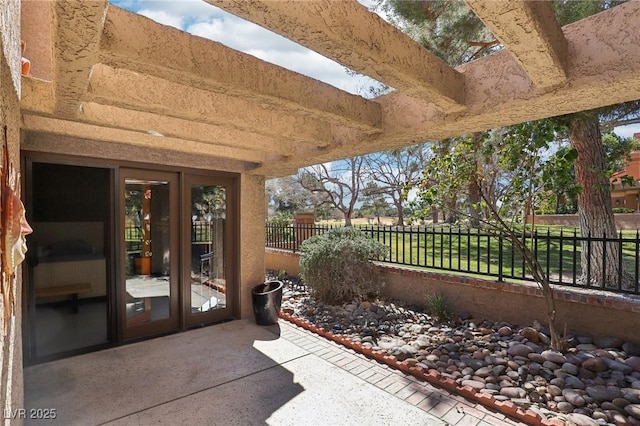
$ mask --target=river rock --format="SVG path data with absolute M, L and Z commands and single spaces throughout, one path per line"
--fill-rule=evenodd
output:
M 559 352 L 551 350 L 546 350 L 541 353 L 541 354 L 543 358 L 547 361 L 549 361 L 556 364 L 561 365 L 567 362 L 567 360 L 564 355 L 563 355 Z
M 598 422 L 592 418 L 583 414 L 573 413 L 567 414 L 567 419 L 571 422 L 577 426 L 599 426 Z
M 533 349 L 526 345 L 522 344 L 516 344 L 512 346 L 507 350 L 508 354 L 512 356 L 519 356 L 526 357 L 529 353 L 533 352 Z
M 540 343 L 540 339 L 538 333 L 538 331 L 531 327 L 525 327 L 520 330 L 520 335 L 521 335 L 526 339 L 529 341 L 536 343 Z
M 475 375 L 485 378 L 491 374 L 492 370 L 491 368 L 484 366 L 486 367 L 482 367 L 475 371 Z
M 565 414 L 573 412 L 575 408 L 573 405 L 568 402 L 564 401 L 560 401 L 557 405 L 557 410 L 561 413 L 565 413 Z
M 625 414 L 625 413 L 624 409 L 608 401 L 605 401 L 600 404 L 600 408 L 606 411 L 607 410 L 615 410 L 623 414 Z
M 625 405 L 624 409 L 628 414 L 636 419 L 640 419 L 640 404 L 630 404 L 626 406 Z
M 579 378 L 572 376 L 568 376 L 564 378 L 564 382 L 565 386 L 566 387 L 574 389 L 585 389 L 585 385 Z
M 400 347 L 396 347 L 389 350 L 389 354 L 394 356 L 400 361 L 406 360 L 407 358 L 411 358 L 417 353 L 418 349 L 413 346 L 406 344 Z
M 627 355 L 628 356 L 640 356 L 640 343 L 633 343 L 627 342 L 622 345 L 622 349 Z
M 622 348 L 622 346 L 625 342 L 621 338 L 613 336 L 605 336 L 599 338 L 595 340 L 596 345 L 601 348 Z
M 610 401 L 614 399 L 624 397 L 622 392 L 618 387 L 610 386 L 597 385 L 595 386 L 587 386 L 585 390 L 587 394 L 597 402 Z
M 504 387 L 500 390 L 500 394 L 509 398 L 524 398 L 526 395 L 526 391 L 523 389 L 519 387 Z
M 576 354 L 572 353 L 567 353 L 569 354 L 565 354 L 565 358 L 567 359 L 567 363 L 570 363 L 574 365 L 579 366 L 582 364 L 583 360 L 579 358 Z
M 555 385 L 548 385 L 546 391 L 551 395 L 555 397 L 556 396 L 562 395 L 563 392 L 561 388 Z
M 574 364 L 568 363 L 570 362 L 564 362 L 566 363 L 562 364 L 562 369 L 567 372 L 567 374 L 574 376 L 577 374 L 578 374 L 578 366 Z
M 631 356 L 624 361 L 627 366 L 628 366 L 634 371 L 640 372 L 640 356 Z
M 582 364 L 582 368 L 588 370 L 596 372 L 605 372 L 608 368 L 603 358 L 599 357 L 595 357 L 585 360 Z
M 587 351 L 593 351 L 599 348 L 595 345 L 590 343 L 585 343 L 583 344 L 578 344 L 576 347 L 577 350 L 582 352 Z
M 614 404 L 618 407 L 623 408 L 628 405 L 630 404 L 629 401 L 623 398 L 617 398 L 612 401 L 613 405 Z
M 571 389 L 564 389 L 563 391 L 562 389 L 562 394 L 567 402 L 568 402 L 577 407 L 580 407 L 586 404 L 586 402 L 583 396 L 578 391 Z
M 610 359 L 606 358 L 603 358 L 603 359 L 607 365 L 608 368 L 612 370 L 618 371 L 626 375 L 626 374 L 630 374 L 633 370 L 630 366 L 625 363 Z
M 513 333 L 513 331 L 511 327 L 507 326 L 503 326 L 498 329 L 498 333 L 500 336 L 507 337 L 512 335 Z
M 400 339 L 392 339 L 390 340 L 380 340 L 378 346 L 383 350 L 389 350 L 397 347 L 401 347 L 405 345 L 406 343 L 404 340 Z
M 485 388 L 485 383 L 481 381 L 468 379 L 470 380 L 464 380 L 461 382 L 462 386 L 469 386 L 475 389 L 480 390 Z

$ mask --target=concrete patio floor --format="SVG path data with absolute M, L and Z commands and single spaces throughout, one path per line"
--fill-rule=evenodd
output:
M 262 327 L 244 319 L 29 367 L 24 370 L 26 409 L 56 409 L 57 418 L 53 420 L 26 419 L 25 424 L 94 425 L 200 424 L 205 425 L 342 425 L 376 424 L 441 425 L 511 425 L 522 424 L 393 369 L 282 320 L 277 325 Z

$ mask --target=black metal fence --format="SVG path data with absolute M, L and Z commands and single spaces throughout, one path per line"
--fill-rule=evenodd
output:
M 212 245 L 214 232 L 212 223 L 208 222 L 193 222 L 191 228 L 191 236 L 192 244 Z M 125 238 L 126 250 L 131 253 L 142 250 L 143 242 L 143 232 L 140 224 L 129 224 L 125 226 Z
M 508 237 L 486 230 L 417 226 L 408 227 L 364 225 L 356 227 L 370 237 L 387 246 L 389 250 L 384 259 L 372 259 L 394 264 L 484 276 L 496 277 L 500 281 L 507 279 L 533 281 L 522 256 Z M 621 293 L 639 294 L 640 262 L 640 235 L 639 231 L 621 232 L 616 235 L 599 237 L 581 236 L 577 230 L 549 229 L 542 231 L 536 229 L 523 234 L 522 240 L 533 252 L 550 282 L 557 285 L 596 289 Z M 329 231 L 337 226 L 299 225 L 280 225 L 266 224 L 267 247 L 299 251 L 301 242 L 311 236 Z M 582 261 L 583 251 L 586 261 Z

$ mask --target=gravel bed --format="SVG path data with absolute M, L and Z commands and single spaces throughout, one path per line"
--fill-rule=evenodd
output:
M 509 400 L 520 406 L 540 413 L 544 418 L 559 417 L 578 425 L 640 425 L 640 344 L 621 340 L 613 335 L 597 339 L 586 336 L 569 335 L 569 350 L 563 353 L 550 350 L 548 332 L 544 326 L 538 323 L 521 325 L 475 318 L 469 313 L 460 313 L 451 321 L 439 322 L 418 306 L 409 306 L 398 300 L 379 300 L 333 306 L 318 303 L 309 295 L 301 282 L 295 277 L 288 276 L 281 279 L 285 282 L 282 309 L 319 327 L 350 339 L 374 350 L 380 350 L 410 364 L 436 370 L 444 377 L 450 378 L 460 385 L 472 387 L 478 392 L 489 394 L 496 400 Z M 267 274 L 267 279 L 275 279 L 274 274 Z

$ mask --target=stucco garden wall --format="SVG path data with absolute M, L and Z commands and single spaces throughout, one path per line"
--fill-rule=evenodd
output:
M 579 222 L 578 215 L 574 214 L 561 214 L 557 215 L 539 215 L 535 216 L 535 225 L 555 225 L 573 227 L 579 227 Z M 640 214 L 636 213 L 616 213 L 614 215 L 617 229 L 622 230 L 640 230 Z M 532 219 L 530 215 L 527 219 L 527 223 L 531 223 Z
M 7 128 L 7 144 L 10 158 L 14 165 L 19 169 L 20 131 L 20 115 L 19 104 L 20 82 L 20 49 L 19 2 L 15 0 L 4 0 L 0 9 L 0 139 L 4 146 L 3 128 Z M 6 336 L 0 326 L 0 398 L 2 413 L 23 407 L 22 347 L 21 320 L 21 284 L 19 279 L 14 289 L 15 303 L 13 314 L 10 318 Z M 10 420 L 2 417 L 3 424 L 9 424 Z M 5 313 L 0 307 L 0 317 Z M 20 424 L 14 421 L 10 424 Z
M 384 275 L 386 283 L 384 292 L 386 296 L 399 299 L 414 304 L 425 306 L 425 295 L 440 292 L 446 295 L 455 314 L 467 312 L 477 319 L 488 319 L 522 325 L 532 325 L 535 320 L 545 324 L 546 316 L 545 300 L 534 283 L 501 283 L 496 281 L 396 267 L 380 266 L 380 272 Z M 634 299 L 608 294 L 608 295 L 556 289 L 557 325 L 562 331 L 566 325 L 568 332 L 599 337 L 614 335 L 630 342 L 640 342 L 640 336 L 636 330 L 640 321 L 640 298 Z M 266 268 L 274 270 L 284 269 L 288 274 L 294 275 L 299 273 L 299 254 L 280 250 L 266 249 Z

